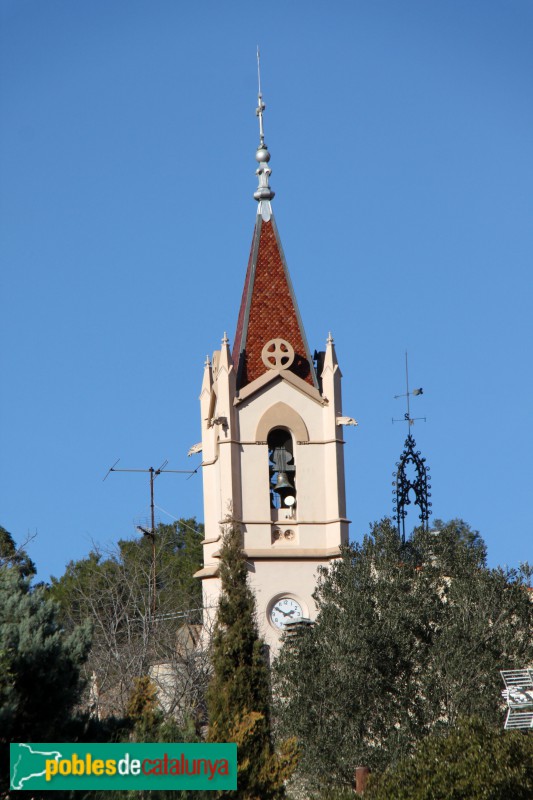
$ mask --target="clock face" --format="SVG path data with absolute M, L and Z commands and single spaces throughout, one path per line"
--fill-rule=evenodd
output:
M 302 619 L 303 615 L 302 609 L 299 603 L 294 599 L 290 597 L 280 597 L 272 606 L 270 612 L 270 621 L 277 629 L 283 629 L 287 623 L 298 621 Z

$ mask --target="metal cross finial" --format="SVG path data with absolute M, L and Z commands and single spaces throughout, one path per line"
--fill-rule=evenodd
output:
M 260 68 L 260 56 L 259 47 L 257 47 L 258 85 L 258 106 L 256 110 L 256 114 L 259 120 L 260 143 L 255 156 L 258 166 L 256 170 L 259 185 L 254 193 L 254 198 L 259 202 L 258 211 L 262 216 L 265 221 L 270 220 L 271 212 L 270 202 L 275 195 L 269 184 L 269 179 L 271 172 L 268 163 L 270 160 L 270 154 L 265 143 L 263 120 L 263 113 L 266 107 L 262 98 Z
M 401 397 L 406 397 L 407 405 L 407 410 L 404 416 L 403 420 L 396 420 L 393 418 L 393 423 L 395 422 L 406 421 L 408 425 L 408 431 L 417 419 L 426 421 L 426 418 L 411 418 L 410 413 L 410 396 L 419 396 L 423 394 L 423 389 L 421 388 L 414 389 L 411 393 L 409 390 L 408 361 L 408 354 L 406 350 L 405 357 L 406 385 L 406 393 L 394 396 L 394 399 L 398 399 Z
M 261 85 L 260 64 L 260 53 L 259 46 L 257 46 L 257 58 L 258 80 L 258 106 L 256 110 L 256 114 L 259 119 L 260 141 L 260 147 L 264 147 L 264 138 L 263 117 L 263 113 L 266 107 L 262 99 Z

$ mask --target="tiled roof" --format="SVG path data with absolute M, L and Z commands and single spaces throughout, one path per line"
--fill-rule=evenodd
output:
M 262 361 L 262 351 L 265 343 L 277 338 L 285 340 L 294 348 L 295 358 L 289 369 L 312 386 L 316 386 L 316 378 L 305 335 L 274 219 L 265 222 L 258 214 L 238 319 L 233 352 L 233 363 L 238 366 L 237 379 L 239 389 L 264 374 L 268 369 Z

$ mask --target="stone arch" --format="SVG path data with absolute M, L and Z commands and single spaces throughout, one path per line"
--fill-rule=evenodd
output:
M 302 418 L 293 408 L 282 402 L 277 402 L 264 413 L 259 422 L 256 431 L 256 441 L 262 442 L 266 441 L 269 433 L 274 428 L 287 428 L 292 434 L 296 442 L 309 442 L 309 434 L 306 426 Z

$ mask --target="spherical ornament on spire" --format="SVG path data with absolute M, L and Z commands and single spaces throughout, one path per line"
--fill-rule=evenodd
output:
M 256 160 L 260 163 L 268 163 L 271 157 L 266 145 L 262 144 L 257 148 L 255 156 Z
M 260 75 L 259 54 L 258 49 L 258 105 L 256 109 L 256 113 L 259 123 L 259 135 L 260 143 L 255 154 L 255 158 L 259 165 L 256 174 L 258 177 L 258 186 L 254 194 L 254 199 L 260 203 L 259 209 L 263 215 L 263 219 L 268 220 L 270 217 L 270 207 L 261 202 L 272 200 L 275 194 L 269 184 L 269 177 L 271 173 L 268 163 L 270 160 L 270 154 L 265 143 L 263 120 L 263 114 L 266 108 L 262 98 Z

